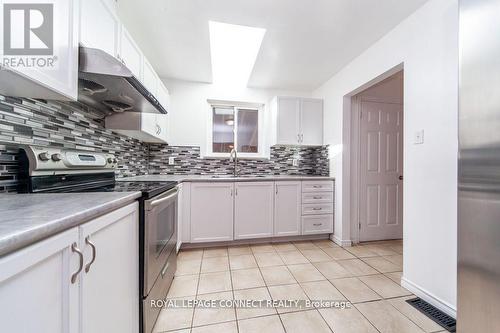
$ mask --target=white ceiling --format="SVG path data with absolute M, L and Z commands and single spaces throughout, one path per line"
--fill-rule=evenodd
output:
M 428 0 L 141 0 L 118 0 L 119 15 L 161 77 L 204 82 L 212 82 L 208 20 L 267 29 L 258 57 L 248 84 L 249 87 L 310 90 L 316 88 Z

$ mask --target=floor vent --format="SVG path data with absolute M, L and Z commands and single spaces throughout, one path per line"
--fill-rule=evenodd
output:
M 456 332 L 456 320 L 451 317 L 435 307 L 423 300 L 419 298 L 413 298 L 415 299 L 410 299 L 405 302 L 407 302 L 421 312 L 441 326 L 450 332 Z

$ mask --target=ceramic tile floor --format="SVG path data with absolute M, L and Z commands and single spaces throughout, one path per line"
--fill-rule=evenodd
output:
M 410 292 L 400 286 L 402 266 L 402 241 L 387 241 L 342 248 L 328 240 L 308 241 L 184 250 L 179 253 L 177 272 L 167 297 L 171 299 L 239 300 L 298 299 L 350 301 L 354 306 L 345 309 L 335 308 L 168 308 L 161 310 L 154 332 L 197 333 L 215 332 L 220 333 L 259 333 L 300 332 L 369 333 L 444 332 L 442 328 L 407 304 L 404 300 L 413 296 Z

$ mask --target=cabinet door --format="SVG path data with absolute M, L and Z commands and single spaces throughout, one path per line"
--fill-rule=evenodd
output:
M 0 259 L 0 319 L 2 332 L 23 332 L 78 333 L 78 290 L 81 279 L 81 273 L 77 276 L 75 283 L 71 283 L 71 275 L 79 269 L 79 256 L 71 251 L 71 245 L 78 242 L 78 229 L 74 228 L 1 258 Z
M 157 114 L 156 117 L 157 131 L 158 135 L 157 135 L 159 139 L 166 143 L 168 143 L 168 117 L 170 117 L 166 114 Z
M 34 54 L 20 55 L 18 51 L 14 51 L 14 55 L 6 55 L 0 65 L 0 94 L 12 96 L 61 100 L 76 100 L 78 93 L 78 76 L 79 0 L 68 0 L 53 2 L 53 34 L 49 36 L 46 35 L 33 41 L 29 42 L 35 35 L 31 32 L 30 38 L 25 40 L 26 32 L 23 32 L 24 24 L 13 24 L 11 34 L 10 45 L 5 42 L 5 47 L 9 46 L 14 50 L 19 49 L 23 52 L 28 51 Z M 19 20 L 16 16 L 28 14 L 28 8 L 3 12 L 6 16 L 10 14 L 13 21 Z M 6 2 L 21 3 L 27 3 L 22 1 L 1 1 L 2 4 Z M 42 12 L 40 19 L 42 23 L 47 19 Z M 43 54 L 46 51 L 50 51 L 50 46 L 53 51 Z M 42 55 L 35 47 L 42 50 Z M 2 54 L 8 50 L 1 49 Z M 43 24 L 40 29 L 44 28 Z
M 122 61 L 132 72 L 134 76 L 140 80 L 142 76 L 143 55 L 140 49 L 126 29 L 122 26 L 121 30 L 120 47 L 120 51 L 119 53 Z
M 142 82 L 147 89 L 148 89 L 151 94 L 156 97 L 157 95 L 158 84 L 158 80 L 159 80 L 156 73 L 154 69 L 147 59 L 143 56 L 143 73 Z
M 273 233 L 273 217 L 274 209 L 273 205 L 274 189 L 274 184 L 271 182 L 246 182 L 235 184 L 235 208 L 234 231 L 235 239 L 243 239 L 265 237 L 272 237 Z
M 161 105 L 167 110 L 169 110 L 169 106 L 170 98 L 168 90 L 165 86 L 161 80 L 158 81 L 157 98 Z
M 275 182 L 275 197 L 274 220 L 274 236 L 284 236 L 301 235 L 301 182 L 293 182 L 283 181 L 281 182 Z
M 229 241 L 233 239 L 233 203 L 234 183 L 192 183 L 191 188 L 191 242 Z
M 138 214 L 138 204 L 134 203 L 129 205 L 80 226 L 80 243 L 83 247 L 85 262 L 81 282 L 81 321 L 82 333 L 107 332 L 124 332 L 137 333 L 139 329 L 139 281 Z M 96 248 L 94 252 L 90 243 Z M 93 253 L 95 257 L 92 263 Z
M 301 144 L 306 145 L 323 145 L 323 101 L 318 99 L 301 99 Z
M 278 103 L 277 110 L 277 144 L 299 144 L 300 124 L 300 98 L 278 97 L 277 102 Z
M 121 24 L 118 18 L 112 10 L 101 0 L 81 0 L 80 27 L 80 41 L 84 46 L 103 50 L 113 56 L 117 57 L 119 49 L 119 33 Z

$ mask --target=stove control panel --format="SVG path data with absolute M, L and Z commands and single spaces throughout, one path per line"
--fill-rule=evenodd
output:
M 108 171 L 117 167 L 118 162 L 115 156 L 111 154 L 97 152 L 81 151 L 63 148 L 51 147 L 26 146 L 22 148 L 28 160 L 30 173 L 45 173 L 45 171 L 55 172 L 59 171 L 80 170 L 85 170 Z

